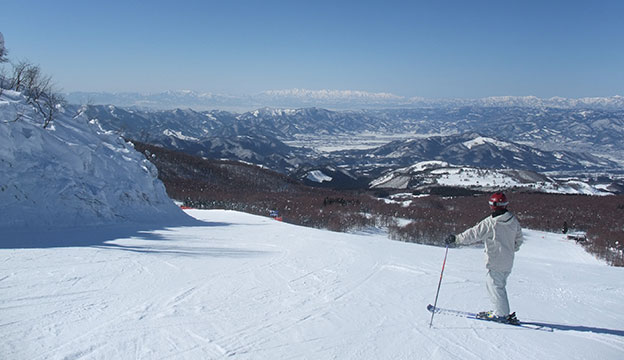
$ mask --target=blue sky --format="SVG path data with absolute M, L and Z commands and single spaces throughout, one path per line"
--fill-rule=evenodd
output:
M 182 89 L 216 93 L 253 94 L 265 90 L 300 88 L 315 90 L 326 89 L 386 92 L 404 96 L 477 98 L 486 96 L 521 95 L 578 97 L 624 95 L 624 1 L 338 1 L 271 1 L 173 1 L 62 1 L 3 0 L 0 6 L 0 25 L 11 60 L 27 59 L 40 65 L 64 91 L 128 91 L 151 92 Z

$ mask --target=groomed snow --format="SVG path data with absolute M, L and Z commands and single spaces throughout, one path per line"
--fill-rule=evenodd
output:
M 192 225 L 169 221 L 156 228 L 143 225 L 105 226 L 48 231 L 14 230 L 3 232 L 0 244 L 0 353 L 5 359 L 466 359 L 622 359 L 624 355 L 624 269 L 606 266 L 560 235 L 525 230 L 526 241 L 517 256 L 515 268 L 507 284 L 512 306 L 521 319 L 553 324 L 554 332 L 537 331 L 437 314 L 433 328 L 429 328 L 430 313 L 424 307 L 434 299 L 445 249 L 388 240 L 383 234 L 353 235 L 299 227 L 244 213 L 216 210 L 191 210 L 187 212 L 199 220 Z M 474 311 L 490 309 L 484 286 L 484 269 L 482 248 L 450 249 L 438 305 L 459 310 Z

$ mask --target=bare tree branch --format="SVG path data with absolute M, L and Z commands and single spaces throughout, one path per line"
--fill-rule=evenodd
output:
M 8 62 L 8 58 L 6 57 L 8 53 L 8 51 L 5 47 L 4 42 L 4 38 L 1 32 L 0 35 L 0 63 L 7 62 Z

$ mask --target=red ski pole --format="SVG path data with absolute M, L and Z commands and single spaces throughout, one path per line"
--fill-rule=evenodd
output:
M 438 286 L 434 303 L 434 308 L 432 312 L 430 323 L 430 329 L 432 326 L 433 319 L 435 312 L 436 308 L 441 284 L 446 261 L 449 247 L 447 243 L 446 245 L 446 249 L 443 263 L 441 272 Z

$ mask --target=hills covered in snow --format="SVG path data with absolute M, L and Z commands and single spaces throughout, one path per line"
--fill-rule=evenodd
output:
M 494 109 L 490 108 L 446 110 L 442 109 L 339 112 L 316 108 L 296 109 L 260 109 L 241 114 L 219 111 L 170 110 L 150 111 L 91 105 L 78 107 L 76 111 L 104 128 L 129 138 L 208 158 L 236 160 L 260 165 L 292 176 L 310 185 L 343 188 L 362 188 L 385 173 L 408 167 L 424 161 L 437 160 L 460 166 L 535 172 L 579 177 L 590 174 L 617 174 L 623 167 L 613 155 L 624 151 L 618 137 L 624 130 L 618 126 L 624 121 L 624 115 L 607 111 Z M 369 140 L 372 145 L 357 147 Z M 456 184 L 471 187 L 471 183 Z M 602 156 L 594 155 L 589 149 Z M 500 136 L 486 136 L 493 133 Z
M 368 171 L 384 166 L 388 168 L 410 166 L 421 161 L 437 160 L 455 164 L 488 168 L 527 170 L 544 172 L 569 171 L 599 171 L 603 169 L 616 168 L 618 163 L 586 153 L 578 153 L 570 151 L 547 151 L 521 144 L 483 136 L 476 133 L 465 133 L 456 135 L 435 136 L 404 140 L 396 140 L 376 148 L 362 150 L 340 151 L 333 152 L 330 156 L 340 162 L 349 164 Z
M 160 137 L 165 133 L 184 139 L 246 135 L 262 135 L 272 137 L 284 142 L 311 143 L 315 140 L 330 141 L 332 136 L 341 138 L 343 143 L 346 139 L 388 136 L 405 139 L 417 137 L 456 134 L 472 132 L 491 138 L 520 143 L 545 150 L 572 150 L 603 155 L 616 155 L 624 152 L 624 146 L 620 140 L 624 137 L 624 111 L 503 107 L 496 108 L 482 107 L 380 110 L 358 111 L 333 111 L 317 108 L 287 109 L 276 109 L 264 108 L 240 114 L 223 111 L 168 110 L 158 111 L 146 111 L 109 106 L 88 105 L 81 108 L 86 115 L 101 122 L 102 126 L 139 139 L 143 141 Z
M 524 191 L 567 194 L 604 195 L 621 192 L 619 188 L 612 188 L 611 184 L 597 187 L 577 180 L 558 180 L 532 171 L 508 169 L 479 168 L 453 165 L 442 161 L 425 161 L 405 168 L 401 168 L 387 173 L 374 180 L 370 184 L 371 188 L 406 189 L 417 192 L 426 192 L 436 188 L 461 188 L 485 192 L 493 192 L 502 189 L 513 189 L 517 191 Z
M 499 149 L 510 148 L 509 142 L 517 142 L 516 148 L 524 147 L 528 151 L 540 156 L 540 151 L 556 151 L 555 156 L 562 157 L 558 163 L 578 164 L 582 163 L 592 168 L 612 169 L 620 166 L 606 159 L 601 159 L 589 154 L 609 156 L 616 161 L 618 153 L 624 153 L 624 145 L 619 141 L 624 135 L 624 113 L 603 111 L 546 109 L 490 108 L 438 109 L 371 111 L 354 112 L 350 111 L 339 112 L 313 108 L 291 110 L 261 109 L 241 114 L 219 111 L 170 110 L 166 111 L 144 111 L 127 109 L 111 106 L 84 106 L 77 110 L 98 121 L 104 128 L 118 132 L 126 137 L 175 147 L 177 143 L 186 142 L 179 149 L 195 146 L 195 152 L 203 156 L 202 152 L 221 147 L 212 143 L 230 139 L 235 142 L 246 137 L 256 138 L 257 143 L 269 142 L 268 147 L 274 154 L 302 158 L 293 148 L 284 144 L 290 144 L 300 148 L 318 141 L 327 144 L 331 142 L 343 143 L 347 140 L 383 137 L 416 141 L 426 137 L 454 136 L 469 133 L 484 138 L 491 138 L 487 145 L 497 145 L 493 140 L 509 143 Z M 557 166 L 551 167 L 553 160 L 548 160 L 542 165 L 535 165 L 534 161 L 527 162 L 526 169 L 559 170 Z M 483 148 L 475 145 L 471 150 Z M 207 140 L 210 144 L 200 145 Z M 511 163 L 507 167 L 518 165 Z

